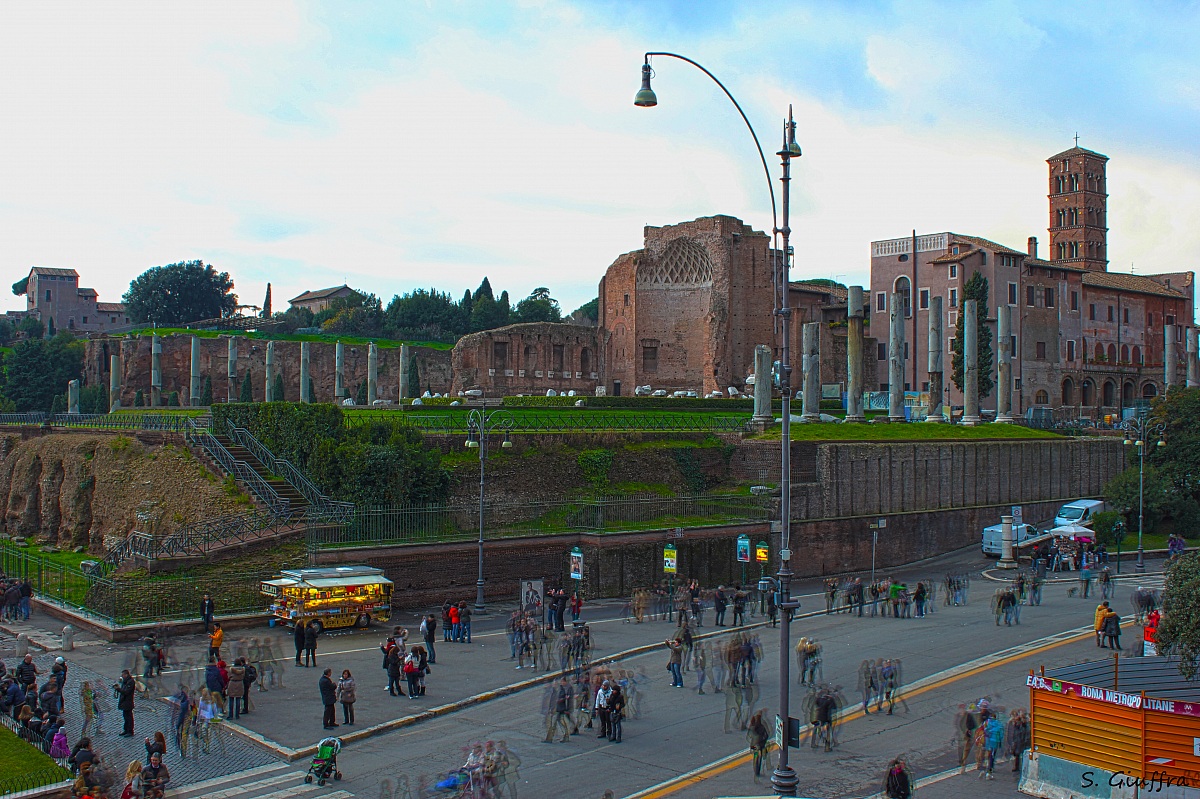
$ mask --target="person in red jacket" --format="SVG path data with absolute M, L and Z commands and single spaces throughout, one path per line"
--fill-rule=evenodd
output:
M 460 642 L 462 637 L 462 632 L 461 628 L 459 610 L 457 606 L 452 605 L 448 612 L 452 631 L 451 636 L 453 642 Z

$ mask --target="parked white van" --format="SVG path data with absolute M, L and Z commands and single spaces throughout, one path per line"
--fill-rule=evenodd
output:
M 1057 527 L 1069 525 L 1077 525 L 1091 528 L 1092 518 L 1096 513 L 1108 510 L 1107 504 L 1101 500 L 1089 499 L 1081 499 L 1066 504 L 1061 507 L 1054 518 L 1053 526 Z
M 982 551 L 985 556 L 1000 557 L 1002 553 L 1003 542 L 1002 525 L 996 524 L 985 528 L 983 532 Z M 1013 541 L 1015 545 L 1038 535 L 1037 531 L 1032 524 L 1013 524 Z

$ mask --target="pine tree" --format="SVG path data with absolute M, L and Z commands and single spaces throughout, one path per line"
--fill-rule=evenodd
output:
M 281 402 L 285 401 L 285 387 L 282 375 L 282 373 L 277 373 L 274 378 L 272 391 L 273 395 L 273 401 L 277 402 Z
M 977 300 L 977 344 L 978 386 L 980 399 L 989 396 L 994 386 L 993 369 L 992 332 L 988 324 L 988 304 L 989 288 L 987 279 L 976 270 L 963 287 L 963 309 L 967 300 Z M 955 337 L 952 346 L 952 380 L 961 392 L 965 390 L 964 359 L 963 351 L 965 342 L 964 328 L 966 315 L 964 311 L 957 316 Z
M 67 394 L 56 394 L 53 398 L 50 411 L 51 414 L 59 414 L 67 412 Z
M 207 408 L 213 404 L 213 400 L 212 381 L 210 376 L 206 376 L 204 381 L 200 398 L 200 405 Z
M 410 355 L 409 364 L 409 368 L 407 378 L 408 384 L 407 394 L 412 398 L 417 398 L 420 394 L 418 365 L 415 357 Z
M 253 396 L 253 385 L 252 387 L 250 372 L 246 373 L 240 389 L 239 402 L 244 403 L 251 403 L 254 401 Z
M 271 283 L 267 283 L 266 292 L 261 317 L 269 320 L 272 316 L 272 296 Z
M 145 407 L 145 400 L 143 390 L 138 389 L 135 394 L 134 406 L 138 408 Z
M 310 402 L 316 402 L 315 384 L 312 378 L 309 378 L 308 385 L 308 394 Z
M 168 407 L 180 407 L 180 402 L 179 395 L 177 391 L 172 391 L 169 396 L 168 403 Z
M 367 386 L 366 382 L 361 382 L 358 386 L 355 397 L 355 404 L 361 406 L 367 406 Z

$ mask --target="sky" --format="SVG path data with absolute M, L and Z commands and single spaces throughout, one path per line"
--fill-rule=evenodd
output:
M 796 279 L 820 277 L 865 284 L 871 240 L 945 231 L 983 236 L 1022 250 L 1032 234 L 1047 257 L 1047 158 L 1075 144 L 1109 155 L 1109 270 L 1144 273 L 1195 270 L 1200 246 L 1200 94 L 1200 3 L 1028 2 L 617 0 L 393 0 L 389 2 L 61 2 L 0 4 L 0 265 L 13 283 L 35 265 L 74 268 L 103 301 L 117 301 L 135 276 L 150 267 L 198 258 L 232 275 L 242 303 L 260 305 L 269 280 L 276 310 L 302 291 L 347 283 L 383 299 L 430 286 L 458 297 L 487 278 L 516 301 L 544 285 L 568 312 L 596 296 L 598 280 L 619 254 L 640 248 L 644 227 L 722 213 L 768 231 L 773 223 L 766 175 L 742 119 L 715 83 L 685 61 L 653 59 L 658 108 L 634 107 L 644 51 L 677 52 L 705 65 L 738 99 L 762 143 L 777 191 L 783 120 L 791 103 L 803 156 L 793 163 L 791 227 Z M 24 299 L 6 291 L 4 308 L 24 308 Z

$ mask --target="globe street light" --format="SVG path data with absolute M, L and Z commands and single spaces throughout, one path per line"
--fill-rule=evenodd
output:
M 778 763 L 771 779 L 776 795 L 795 796 L 798 785 L 797 775 L 790 765 L 788 743 L 790 696 L 790 624 L 792 611 L 800 605 L 790 598 L 790 583 L 793 573 L 790 568 L 790 405 L 791 393 L 789 268 L 791 256 L 789 219 L 790 205 L 790 159 L 801 155 L 801 150 L 795 139 L 795 124 L 790 106 L 783 132 L 783 143 L 779 152 L 782 169 L 782 226 L 777 215 L 774 190 L 769 168 L 756 133 L 738 102 L 723 84 L 705 67 L 690 58 L 670 52 L 646 52 L 641 72 L 641 86 L 633 102 L 640 107 L 655 107 L 659 101 L 650 84 L 654 74 L 651 64 L 651 57 L 660 56 L 677 59 L 695 66 L 715 82 L 734 105 L 752 136 L 768 183 L 773 221 L 773 245 L 782 237 L 782 259 L 780 246 L 773 246 L 774 313 L 778 320 L 776 330 L 780 344 L 779 384 L 782 398 L 780 528 L 781 534 L 780 567 L 775 580 L 767 579 L 778 592 L 777 604 L 784 618 L 780 628 L 780 715 L 783 721 L 783 732 Z M 760 374 L 755 380 L 766 378 Z
M 474 608 L 477 613 L 485 611 L 484 596 L 484 509 L 485 487 L 485 464 L 487 456 L 487 434 L 498 428 L 505 433 L 500 447 L 507 449 L 512 446 L 509 433 L 513 424 L 513 415 L 508 410 L 495 410 L 488 412 L 481 409 L 472 409 L 468 414 L 468 436 L 465 447 L 477 449 L 479 458 L 479 506 L 477 594 Z
M 1143 540 L 1144 498 L 1144 466 L 1146 453 L 1150 440 L 1157 439 L 1156 447 L 1166 446 L 1161 434 L 1165 431 L 1165 424 L 1160 422 L 1152 422 L 1143 412 L 1121 425 L 1127 434 L 1123 444 L 1136 447 L 1139 464 L 1139 501 L 1137 571 L 1145 571 Z

